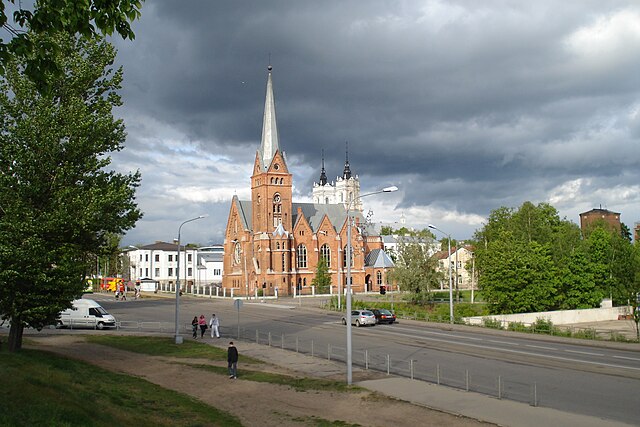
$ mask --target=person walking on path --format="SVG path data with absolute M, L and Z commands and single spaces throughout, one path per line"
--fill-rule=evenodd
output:
M 202 314 L 201 314 L 198 321 L 198 324 L 200 328 L 200 335 L 201 339 L 202 339 L 207 328 L 207 324 L 205 316 Z
M 211 338 L 215 338 L 213 337 L 220 338 L 219 331 L 219 320 L 214 313 L 213 313 L 209 322 L 209 325 L 211 329 Z
M 237 369 L 238 355 L 238 351 L 233 342 L 230 342 L 228 349 L 228 363 L 229 379 L 237 379 Z
M 194 339 L 197 339 L 198 321 L 198 320 L 197 316 L 194 316 L 194 317 L 191 324 L 192 324 L 192 335 Z

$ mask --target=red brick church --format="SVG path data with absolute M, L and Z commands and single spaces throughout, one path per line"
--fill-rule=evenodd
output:
M 339 282 L 343 290 L 346 283 L 347 208 L 351 207 L 351 213 L 355 220 L 351 231 L 353 252 L 351 272 L 353 292 L 377 291 L 387 283 L 387 272 L 394 264 L 384 252 L 382 239 L 372 226 L 365 221 L 359 197 L 359 182 L 351 173 L 347 159 L 342 177 L 337 177 L 343 193 L 336 204 L 328 196 L 317 203 L 295 203 L 292 199 L 292 185 L 293 177 L 288 168 L 285 154 L 279 145 L 272 81 L 272 67 L 269 66 L 261 143 L 256 153 L 251 181 L 251 200 L 243 201 L 233 196 L 224 241 L 224 260 L 223 287 L 234 290 L 234 295 L 252 295 L 261 288 L 265 295 L 274 295 L 277 288 L 279 295 L 309 294 L 320 256 L 326 260 L 332 280 L 332 293 L 337 293 Z M 325 189 L 332 189 L 327 182 L 323 165 L 320 183 Z

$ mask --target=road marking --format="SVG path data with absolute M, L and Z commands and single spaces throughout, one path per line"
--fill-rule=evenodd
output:
M 622 356 L 614 356 L 616 355 L 612 356 L 614 358 L 628 360 L 636 361 L 640 361 L 640 358 L 634 358 Z
M 575 362 L 592 365 L 631 370 L 640 371 L 640 367 L 633 367 L 621 365 L 577 359 L 560 356 L 548 355 L 513 349 L 505 348 L 498 348 L 485 345 L 460 342 L 452 342 L 448 340 L 430 337 L 412 335 L 408 334 L 399 333 L 395 334 L 411 338 L 441 342 L 448 344 L 465 346 L 486 349 L 493 351 L 504 352 L 523 355 L 557 360 L 571 362 Z M 576 353 L 584 353 L 590 355 L 598 355 L 594 353 L 590 353 L 574 351 Z
M 486 341 L 495 343 L 509 345 L 518 346 L 521 344 L 517 343 L 508 342 L 497 340 L 488 340 Z
M 590 355 L 595 356 L 604 356 L 604 354 L 600 353 L 595 353 L 582 351 L 570 350 L 563 350 L 566 352 L 578 354 Z
M 557 350 L 556 348 L 543 346 L 533 345 L 528 345 L 527 343 L 526 347 L 542 349 L 549 350 Z

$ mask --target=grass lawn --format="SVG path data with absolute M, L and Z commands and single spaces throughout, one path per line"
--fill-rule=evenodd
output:
M 105 426 L 124 425 L 147 426 L 241 426 L 237 418 L 185 395 L 165 389 L 139 378 L 115 373 L 84 363 L 45 352 L 24 349 L 18 353 L 0 352 L 0 425 L 21 426 Z
M 92 335 L 85 337 L 87 341 L 99 344 L 111 346 L 124 350 L 150 355 L 200 359 L 226 362 L 227 358 L 226 349 L 222 349 L 196 341 L 185 341 L 181 344 L 177 345 L 173 342 L 173 338 L 158 337 Z M 240 354 L 239 366 L 240 364 L 239 377 L 243 380 L 276 384 L 288 386 L 298 391 L 321 390 L 345 392 L 360 389 L 352 386 L 347 386 L 344 382 L 312 378 L 303 378 L 248 369 L 243 366 L 265 364 L 261 361 Z M 227 375 L 227 367 L 203 365 L 190 365 L 189 366 L 214 372 L 221 375 Z
M 226 348 L 222 349 L 211 345 L 207 345 L 200 341 L 185 340 L 182 344 L 175 344 L 174 338 L 162 337 L 127 336 L 91 335 L 87 335 L 85 341 L 99 344 L 106 345 L 127 351 L 156 356 L 162 356 L 182 358 L 198 358 L 216 361 L 227 361 L 227 352 Z M 265 362 L 246 356 L 240 355 L 240 362 L 251 364 L 262 364 Z

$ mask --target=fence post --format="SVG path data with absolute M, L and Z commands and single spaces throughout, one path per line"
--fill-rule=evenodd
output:
M 532 406 L 536 407 L 538 406 L 537 393 L 537 383 L 535 382 L 533 383 L 532 394 Z
M 331 360 L 331 344 L 328 344 L 328 360 Z
M 387 375 L 390 375 L 390 355 L 388 354 L 386 355 L 387 363 Z
M 468 393 L 469 389 L 469 373 L 468 368 L 465 372 L 465 378 L 466 390 Z
M 440 366 L 441 365 L 437 364 L 436 368 L 437 384 L 440 385 Z
M 412 358 L 410 361 L 410 377 L 413 381 L 414 377 L 414 361 Z
M 281 336 L 281 349 L 284 349 L 284 333 L 282 333 Z
M 314 354 L 314 342 L 315 341 L 311 340 L 311 355 L 313 358 Z
M 501 399 L 502 397 L 502 385 L 501 376 L 498 376 L 498 399 Z
M 271 347 L 272 343 L 271 331 L 270 333 L 269 331 L 268 336 L 268 346 Z
M 299 351 L 299 339 L 297 335 L 296 337 L 296 353 L 300 352 Z
M 368 349 L 367 351 L 365 348 L 365 369 L 368 370 L 369 368 Z
M 259 330 L 256 329 L 256 344 L 259 344 Z

